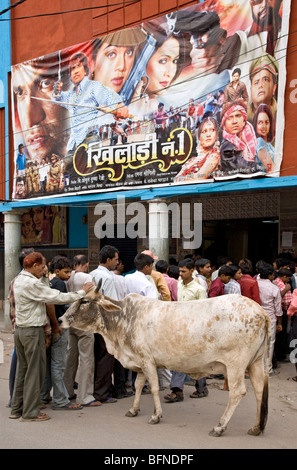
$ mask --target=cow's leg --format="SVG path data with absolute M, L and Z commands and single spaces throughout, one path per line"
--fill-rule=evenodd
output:
M 126 414 L 127 417 L 133 417 L 137 416 L 139 411 L 140 411 L 139 404 L 140 406 L 140 399 L 142 391 L 143 388 L 145 384 L 146 378 L 143 373 L 144 372 L 138 372 L 137 375 L 135 383 L 135 394 L 132 406 L 128 412 Z
M 160 418 L 162 418 L 162 411 L 160 398 L 159 393 L 159 381 L 158 376 L 157 369 L 153 364 L 149 364 L 144 371 L 144 372 L 147 376 L 149 383 L 154 402 L 154 413 L 151 417 L 149 421 L 149 424 L 156 424 L 160 422 Z
M 264 431 L 267 419 L 268 407 L 268 373 L 264 374 L 263 359 L 262 357 L 255 362 L 250 366 L 248 370 L 250 379 L 255 393 L 257 405 L 257 413 L 256 422 L 254 426 L 250 430 L 249 428 L 248 434 L 253 435 L 259 435 Z M 268 364 L 266 364 L 267 370 L 268 368 Z
M 227 373 L 229 389 L 229 398 L 227 406 L 225 411 L 220 419 L 219 423 L 209 434 L 210 436 L 219 437 L 226 430 L 228 422 L 229 422 L 234 412 L 234 411 L 241 399 L 246 393 L 246 389 L 244 379 L 244 370 L 240 369 L 231 370 L 227 368 Z

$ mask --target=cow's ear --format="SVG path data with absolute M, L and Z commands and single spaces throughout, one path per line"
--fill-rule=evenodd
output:
M 116 305 L 110 301 L 106 299 L 102 299 L 100 302 L 100 305 L 105 309 L 103 310 L 110 311 L 121 310 L 121 307 L 120 307 Z
M 98 293 L 101 287 L 102 283 L 102 278 L 100 278 L 100 279 L 97 286 L 95 290 L 95 293 Z

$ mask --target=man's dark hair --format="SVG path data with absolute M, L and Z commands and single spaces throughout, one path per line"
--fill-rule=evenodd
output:
M 141 253 L 137 255 L 136 255 L 134 259 L 134 264 L 137 271 L 142 271 L 145 266 L 149 266 L 154 263 L 154 259 L 151 256 Z
M 30 254 L 34 252 L 35 252 L 34 248 L 24 248 L 26 249 L 22 249 L 19 254 L 19 262 L 22 268 L 23 268 L 23 262 L 25 257 Z
M 99 257 L 99 262 L 105 264 L 109 258 L 110 259 L 111 259 L 115 257 L 116 253 L 119 253 L 119 250 L 115 247 L 110 245 L 106 245 L 100 250 Z
M 195 265 L 195 266 L 199 273 L 199 268 L 203 268 L 206 264 L 210 263 L 210 260 L 203 258 L 196 260 Z
M 233 269 L 228 265 L 225 265 L 221 266 L 221 267 L 218 272 L 218 276 L 219 276 L 223 275 L 232 277 L 233 273 Z
M 79 52 L 72 55 L 69 62 L 70 68 L 71 70 L 71 64 L 75 62 L 80 62 L 83 66 L 87 75 L 89 75 L 89 61 L 87 56 L 83 52 Z
M 232 76 L 237 73 L 238 73 L 240 77 L 241 75 L 241 69 L 239 68 L 235 68 L 232 73 Z
M 176 265 L 170 265 L 168 268 L 168 273 L 167 271 L 168 276 L 173 278 L 177 280 L 179 279 L 179 267 Z
M 241 269 L 243 274 L 247 274 L 252 275 L 253 270 L 253 266 L 251 261 L 248 259 L 243 259 L 239 261 L 239 266 Z
M 82 254 L 74 256 L 73 261 L 73 266 L 82 266 L 88 263 L 88 257 L 85 255 Z
M 217 258 L 217 268 L 219 268 L 221 266 L 226 264 L 227 263 L 231 261 L 232 262 L 231 258 L 227 256 L 223 255 L 219 255 Z
M 268 279 L 270 275 L 274 274 L 274 269 L 272 265 L 268 263 L 264 263 L 259 266 L 258 271 L 261 279 Z
M 158 260 L 155 265 L 156 271 L 161 272 L 159 273 L 165 274 L 168 268 L 168 264 L 167 261 L 163 260 Z
M 278 269 L 282 268 L 282 267 L 290 265 L 289 264 L 289 260 L 284 258 L 277 258 L 275 261 L 277 268 Z
M 277 274 L 279 278 L 280 277 L 286 276 L 291 277 L 292 275 L 291 271 L 289 270 L 291 269 L 286 268 L 283 268 L 279 269 L 279 270 Z
M 20 152 L 20 149 L 24 147 L 24 145 L 22 143 L 18 145 L 18 149 Z
M 68 257 L 56 255 L 51 262 L 51 272 L 53 272 L 57 269 L 71 268 L 72 270 L 72 262 L 67 258 Z
M 193 269 L 195 268 L 195 264 L 193 260 L 191 259 L 184 259 L 179 262 L 178 267 L 186 267 L 188 269 Z

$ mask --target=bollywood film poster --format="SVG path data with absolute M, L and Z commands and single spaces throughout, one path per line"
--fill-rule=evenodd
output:
M 269 176 L 279 176 L 283 147 L 285 79 L 290 0 L 207 0 L 129 28 L 13 66 L 12 70 L 14 143 L 15 152 L 14 199 L 49 196 L 58 194 L 87 193 L 132 188 L 210 182 L 214 184 L 223 180 Z
M 51 245 L 67 246 L 66 209 L 67 208 L 59 206 L 34 206 L 32 208 L 24 210 L 21 217 L 21 240 L 22 246 Z

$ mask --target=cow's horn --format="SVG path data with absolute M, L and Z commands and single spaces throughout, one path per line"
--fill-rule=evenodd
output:
M 100 279 L 97 286 L 95 290 L 95 293 L 98 293 L 101 287 L 102 283 L 102 278 L 100 278 Z

